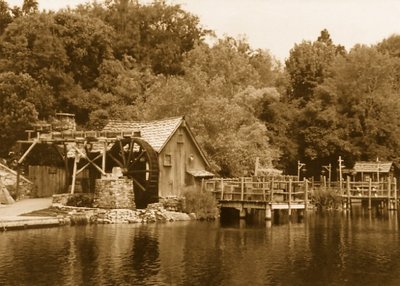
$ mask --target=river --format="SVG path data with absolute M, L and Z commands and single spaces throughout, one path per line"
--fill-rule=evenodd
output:
M 400 238 L 397 212 L 372 213 L 360 210 L 350 213 L 340 212 L 310 213 L 301 221 L 279 223 L 234 223 L 222 224 L 218 222 L 182 222 L 142 225 L 137 224 L 107 225 L 95 225 L 0 232 L 0 285 L 365 285 L 400 285 Z

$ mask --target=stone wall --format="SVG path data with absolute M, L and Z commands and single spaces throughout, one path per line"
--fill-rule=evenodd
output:
M 125 178 L 110 178 L 106 177 L 108 178 L 97 179 L 95 186 L 95 193 L 93 203 L 93 207 L 108 209 L 136 209 L 135 200 L 133 189 L 133 181 L 129 179 Z

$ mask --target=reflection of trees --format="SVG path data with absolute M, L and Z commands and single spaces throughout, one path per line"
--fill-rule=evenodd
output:
M 223 280 L 221 276 L 222 272 L 221 268 L 223 263 L 221 254 L 223 254 L 219 246 L 219 232 L 211 229 L 209 223 L 193 223 L 187 226 L 186 235 L 186 239 L 184 242 L 184 257 L 183 255 L 185 271 L 184 285 L 223 285 Z
M 158 274 L 160 268 L 159 251 L 159 246 L 158 237 L 154 233 L 150 233 L 149 228 L 140 228 L 138 232 L 134 235 L 132 249 L 130 257 L 131 265 L 134 271 L 135 278 L 139 281 L 143 282 L 154 276 Z

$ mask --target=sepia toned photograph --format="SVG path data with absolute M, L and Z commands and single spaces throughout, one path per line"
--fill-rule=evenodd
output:
M 40 0 L 0 0 L 0 286 L 111 286 L 115 285 L 232 286 L 252 285 L 281 286 L 353 286 L 400 285 L 400 1 L 388 0 Z

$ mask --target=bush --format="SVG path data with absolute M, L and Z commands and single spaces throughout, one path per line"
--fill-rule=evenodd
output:
M 83 194 L 74 194 L 73 196 L 69 197 L 67 202 L 66 204 L 67 206 L 84 207 L 92 207 L 93 199 L 87 195 Z
M 318 209 L 326 208 L 324 209 L 337 209 L 341 207 L 341 199 L 338 195 L 335 190 L 315 189 L 312 194 L 311 199 L 311 200 Z
M 183 194 L 185 201 L 183 208 L 184 212 L 189 213 L 195 213 L 198 219 L 204 219 L 208 220 L 211 219 L 215 219 L 218 215 L 218 206 L 216 200 L 211 193 L 207 192 L 191 191 L 187 191 Z

